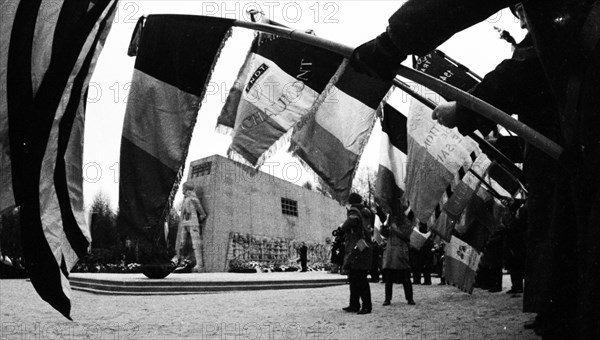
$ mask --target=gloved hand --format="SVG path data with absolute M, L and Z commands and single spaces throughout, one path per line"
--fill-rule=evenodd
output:
M 399 50 L 397 46 L 393 43 L 388 34 L 384 32 L 374 39 L 361 45 L 354 50 L 350 60 L 350 64 L 357 72 L 366 74 L 373 77 L 377 77 L 390 82 L 396 75 L 394 71 L 407 56 Z

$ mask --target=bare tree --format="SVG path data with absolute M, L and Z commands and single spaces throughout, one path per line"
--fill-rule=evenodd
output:
M 370 206 L 374 206 L 375 189 L 376 171 L 368 166 L 362 166 L 358 169 L 352 184 L 352 191 L 360 194 L 363 198 Z

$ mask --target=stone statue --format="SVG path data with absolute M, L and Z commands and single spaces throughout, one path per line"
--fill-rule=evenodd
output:
M 178 262 L 184 258 L 183 250 L 187 240 L 190 236 L 194 254 L 194 258 L 196 263 L 191 272 L 205 272 L 203 254 L 203 228 L 207 215 L 198 198 L 195 191 L 195 186 L 193 182 L 189 181 L 183 184 L 183 190 L 184 198 L 182 206 L 177 240 L 178 240 L 176 247 Z

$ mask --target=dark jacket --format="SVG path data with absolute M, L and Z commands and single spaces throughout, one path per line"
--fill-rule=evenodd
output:
M 345 252 L 343 268 L 350 270 L 368 270 L 371 268 L 372 258 L 372 246 L 360 252 L 356 247 L 358 240 L 365 239 L 370 245 L 371 237 L 367 229 L 368 227 L 364 221 L 370 221 L 370 211 L 361 204 L 353 204 L 348 211 L 346 220 L 342 226 L 342 231 L 344 235 Z
M 410 268 L 409 255 L 409 250 L 410 236 L 412 232 L 412 227 L 404 215 L 402 218 L 393 218 L 381 227 L 381 232 L 382 236 L 386 237 L 387 241 L 383 255 L 383 269 L 391 269 L 398 270 Z

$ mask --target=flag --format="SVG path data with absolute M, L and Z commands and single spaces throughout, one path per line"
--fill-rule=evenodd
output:
M 445 212 L 454 220 L 458 220 L 469 202 L 483 181 L 480 181 L 485 177 L 492 163 L 485 153 L 480 153 L 479 156 L 475 156 L 475 151 L 470 154 L 473 162 L 466 173 L 463 168 L 461 168 L 458 175 L 460 179 L 454 188 L 452 194 L 444 205 Z
M 392 106 L 386 103 L 383 109 L 383 117 L 381 121 L 382 131 L 380 143 L 380 153 L 379 164 L 375 188 L 375 196 L 379 204 L 387 211 L 396 216 L 400 216 L 402 207 L 400 200 L 404 193 L 405 185 L 404 186 L 407 146 L 407 120 L 406 116 L 398 111 Z
M 423 57 L 419 57 L 413 56 L 413 64 L 414 68 L 431 76 L 439 79 L 447 83 L 464 91 L 468 91 L 475 87 L 480 81 L 469 74 L 467 68 L 453 61 L 441 51 L 435 49 L 435 51 Z M 511 164 L 505 164 L 495 163 L 489 170 L 491 177 L 502 185 L 510 193 L 515 194 L 522 187 L 519 181 L 515 176 L 519 176 L 520 170 Z M 509 147 L 504 140 L 509 138 L 513 144 L 515 139 L 507 137 L 501 137 L 496 143 L 496 147 L 503 151 L 510 151 L 514 154 L 514 150 L 520 150 L 514 144 Z M 500 161 L 498 151 L 492 152 L 493 147 L 488 143 L 486 143 L 481 140 L 480 145 L 484 152 L 489 153 L 496 161 Z M 523 155 L 510 155 L 505 159 L 514 160 L 519 160 Z M 513 172 L 508 171 L 506 167 L 509 167 Z
M 231 128 L 231 123 L 235 122 L 233 127 L 232 142 L 229 153 L 230 157 L 237 155 L 253 166 L 259 166 L 289 138 L 283 138 L 290 129 L 309 113 L 341 63 L 343 57 L 324 49 L 288 39 L 268 34 L 258 34 L 234 85 L 218 120 L 219 125 Z
M 294 128 L 290 150 L 319 175 L 329 187 L 332 196 L 339 201 L 345 202 L 349 194 L 354 176 L 362 153 L 375 123 L 377 111 L 380 110 L 380 104 L 390 89 L 391 84 L 356 72 L 345 61 L 324 92 L 320 103 L 315 110 Z
M 446 244 L 445 249 L 444 272 L 444 276 L 447 282 L 457 287 L 461 290 L 470 294 L 472 293 L 477 271 L 481 257 L 481 253 L 463 241 L 452 235 L 450 242 Z
M 88 85 L 113 20 L 117 1 L 14 1 L 1 2 L 0 41 L 0 212 L 20 205 L 20 220 L 24 256 L 33 286 L 41 297 L 70 320 L 71 291 L 68 279 L 69 272 L 81 256 L 87 253 L 90 236 L 83 209 L 82 176 L 83 128 Z
M 479 81 L 467 73 L 467 69 L 448 60 L 443 52 L 438 50 L 436 50 L 422 57 L 413 56 L 413 67 L 416 69 L 433 77 L 441 80 L 464 91 L 468 91 L 479 83 Z
M 118 226 L 127 234 L 136 234 L 147 240 L 162 234 L 163 225 L 182 175 L 192 133 L 205 91 L 218 55 L 231 30 L 233 20 L 220 18 L 185 15 L 150 15 L 141 29 L 130 93 L 125 115 L 121 145 Z
M 428 221 L 443 195 L 451 186 L 459 172 L 470 168 L 473 162 L 472 153 L 478 150 L 477 144 L 470 138 L 463 136 L 454 129 L 449 129 L 435 122 L 431 117 L 431 109 L 413 99 L 410 105 L 407 130 L 408 140 L 408 147 L 406 179 L 406 194 L 412 210 L 420 221 Z
M 414 248 L 415 249 L 420 250 L 423 246 L 431 234 L 431 232 L 421 233 L 418 226 L 415 226 L 412 230 L 411 234 L 410 235 L 410 246 Z

